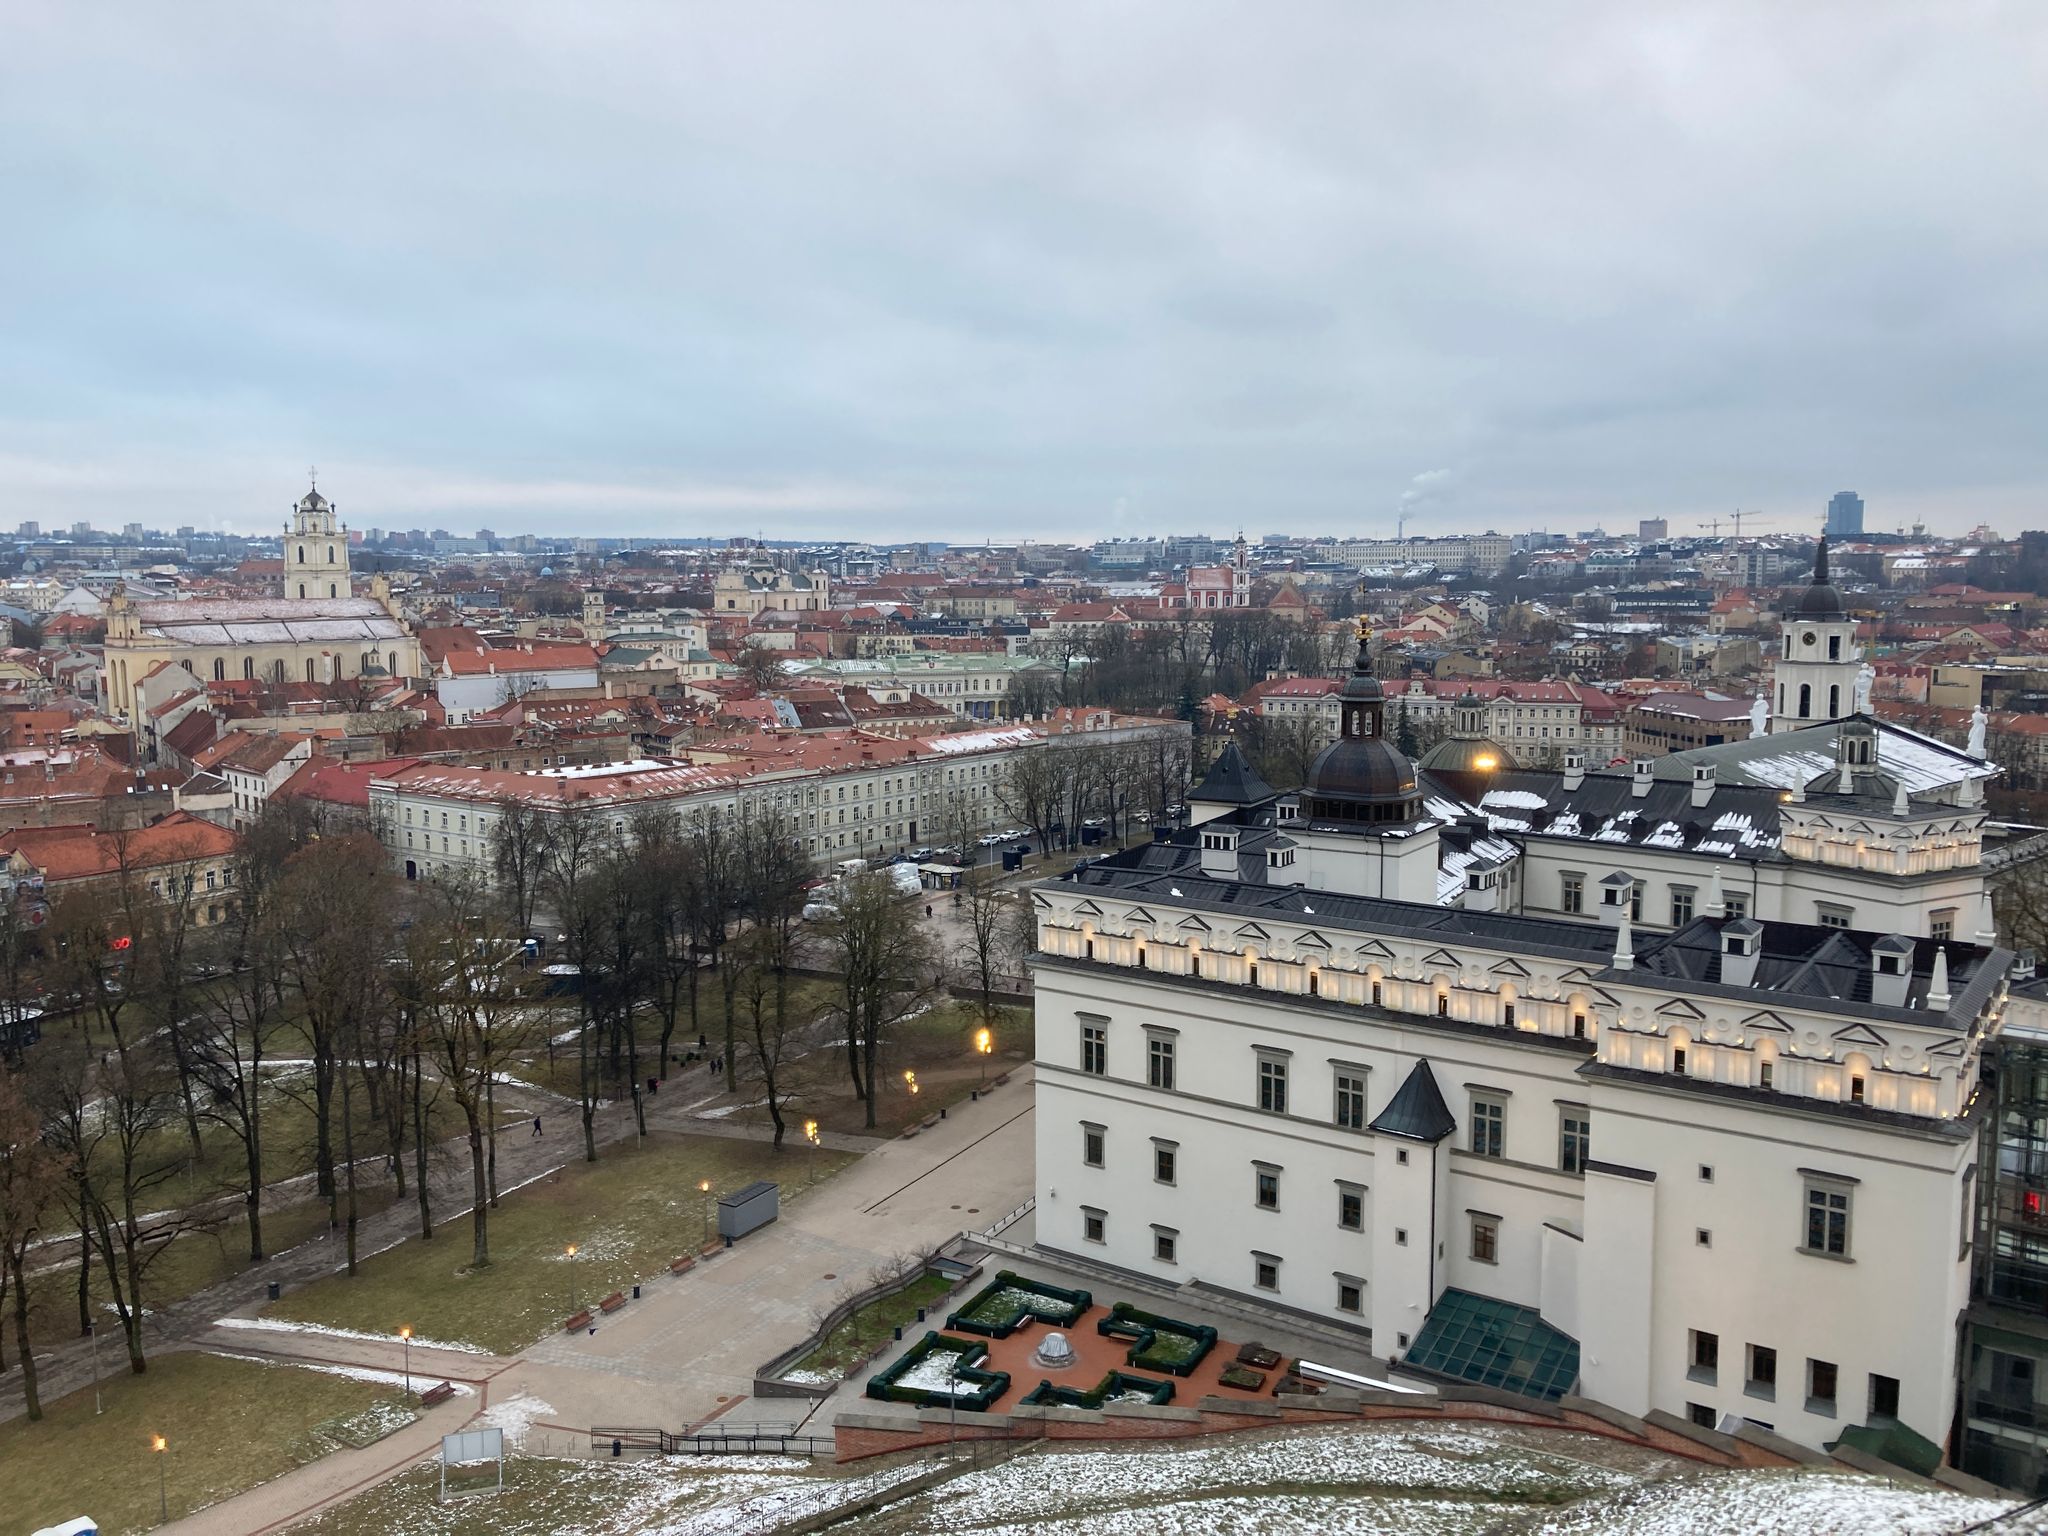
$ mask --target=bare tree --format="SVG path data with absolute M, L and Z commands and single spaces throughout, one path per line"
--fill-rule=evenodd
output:
M 749 642 L 734 656 L 734 663 L 742 679 L 760 691 L 770 691 L 780 686 L 783 680 L 784 660 L 782 653 L 758 642 Z
M 44 1138 L 40 1118 L 23 1090 L 23 1078 L 15 1072 L 0 1072 L 0 1297 L 11 1291 L 17 1349 L 23 1372 L 23 1392 L 27 1418 L 33 1422 L 42 1418 L 36 1363 L 29 1332 L 31 1301 L 27 1285 L 26 1258 L 47 1213 L 58 1204 L 66 1173 L 61 1157 Z
M 833 914 L 822 924 L 831 967 L 840 977 L 841 1010 L 846 1020 L 848 1063 L 857 1096 L 865 1101 L 867 1127 L 876 1125 L 877 1059 L 886 1030 L 921 1006 L 936 987 L 934 956 L 927 934 L 912 904 L 900 897 L 886 876 L 869 872 L 843 883 Z
M 491 868 L 499 889 L 510 902 L 521 938 L 532 934 L 536 911 L 548 871 L 551 815 L 512 795 L 493 802 L 490 848 Z
M 1068 755 L 1042 747 L 1007 754 L 993 785 L 994 800 L 1006 815 L 1030 828 L 1037 838 L 1042 851 L 1050 848 L 1053 827 L 1059 822 L 1066 803 L 1069 764 Z

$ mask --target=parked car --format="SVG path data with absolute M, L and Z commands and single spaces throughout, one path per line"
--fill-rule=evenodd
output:
M 994 847 L 1008 840 L 1008 834 L 1002 833 L 991 833 L 980 836 L 977 841 L 980 847 Z

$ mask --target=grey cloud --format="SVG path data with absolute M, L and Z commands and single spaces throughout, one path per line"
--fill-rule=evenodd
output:
M 772 533 L 1073 536 L 1197 526 L 1362 531 L 1427 495 L 1432 526 L 1560 525 L 1761 505 L 1809 520 L 1843 483 L 1863 489 L 1875 524 L 2041 521 L 2048 195 L 2048 19 L 2033 6 L 1758 5 L 1367 8 L 1339 5 L 652 5 L 286 8 L 17 5 L 0 59 L 0 174 L 11 218 L 0 260 L 0 517 L 127 519 L 141 500 L 183 520 L 269 526 L 310 458 L 359 522 L 693 534 L 758 523 Z

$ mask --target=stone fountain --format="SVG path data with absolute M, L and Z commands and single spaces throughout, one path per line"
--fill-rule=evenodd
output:
M 1070 1341 L 1064 1333 L 1051 1330 L 1034 1349 L 1031 1358 L 1034 1364 L 1047 1370 L 1063 1370 L 1073 1367 L 1077 1362 L 1077 1355 Z

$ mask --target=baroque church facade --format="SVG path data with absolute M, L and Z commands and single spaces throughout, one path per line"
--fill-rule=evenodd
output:
M 1985 876 L 1984 760 L 1851 711 L 1860 661 L 1823 564 L 1788 622 L 1780 677 L 1797 724 L 1624 771 L 1524 772 L 1485 743 L 1414 765 L 1387 738 L 1384 697 L 1364 651 L 1340 696 L 1341 730 L 1298 793 L 1276 794 L 1229 747 L 1189 798 L 1189 826 L 1036 887 L 1037 1243 L 1174 1287 L 1310 1316 L 1355 1338 L 1354 1370 L 1371 1379 L 1473 1382 L 1548 1399 L 1574 1392 L 1636 1415 L 1658 1412 L 1731 1432 L 1749 1423 L 1816 1447 L 1864 1424 L 1946 1440 L 1954 1410 L 1977 1205 L 1979 1081 L 2004 1017 L 2016 957 L 1998 947 Z
M 418 645 L 382 577 L 373 578 L 367 596 L 355 596 L 349 562 L 348 533 L 331 502 L 314 487 L 295 505 L 284 532 L 283 595 L 273 598 L 136 602 L 117 589 L 107 607 L 106 668 L 110 702 L 140 731 L 143 681 L 165 663 L 180 663 L 203 683 L 238 680 L 276 685 L 290 683 L 337 685 L 359 678 L 419 677 L 421 669 Z

